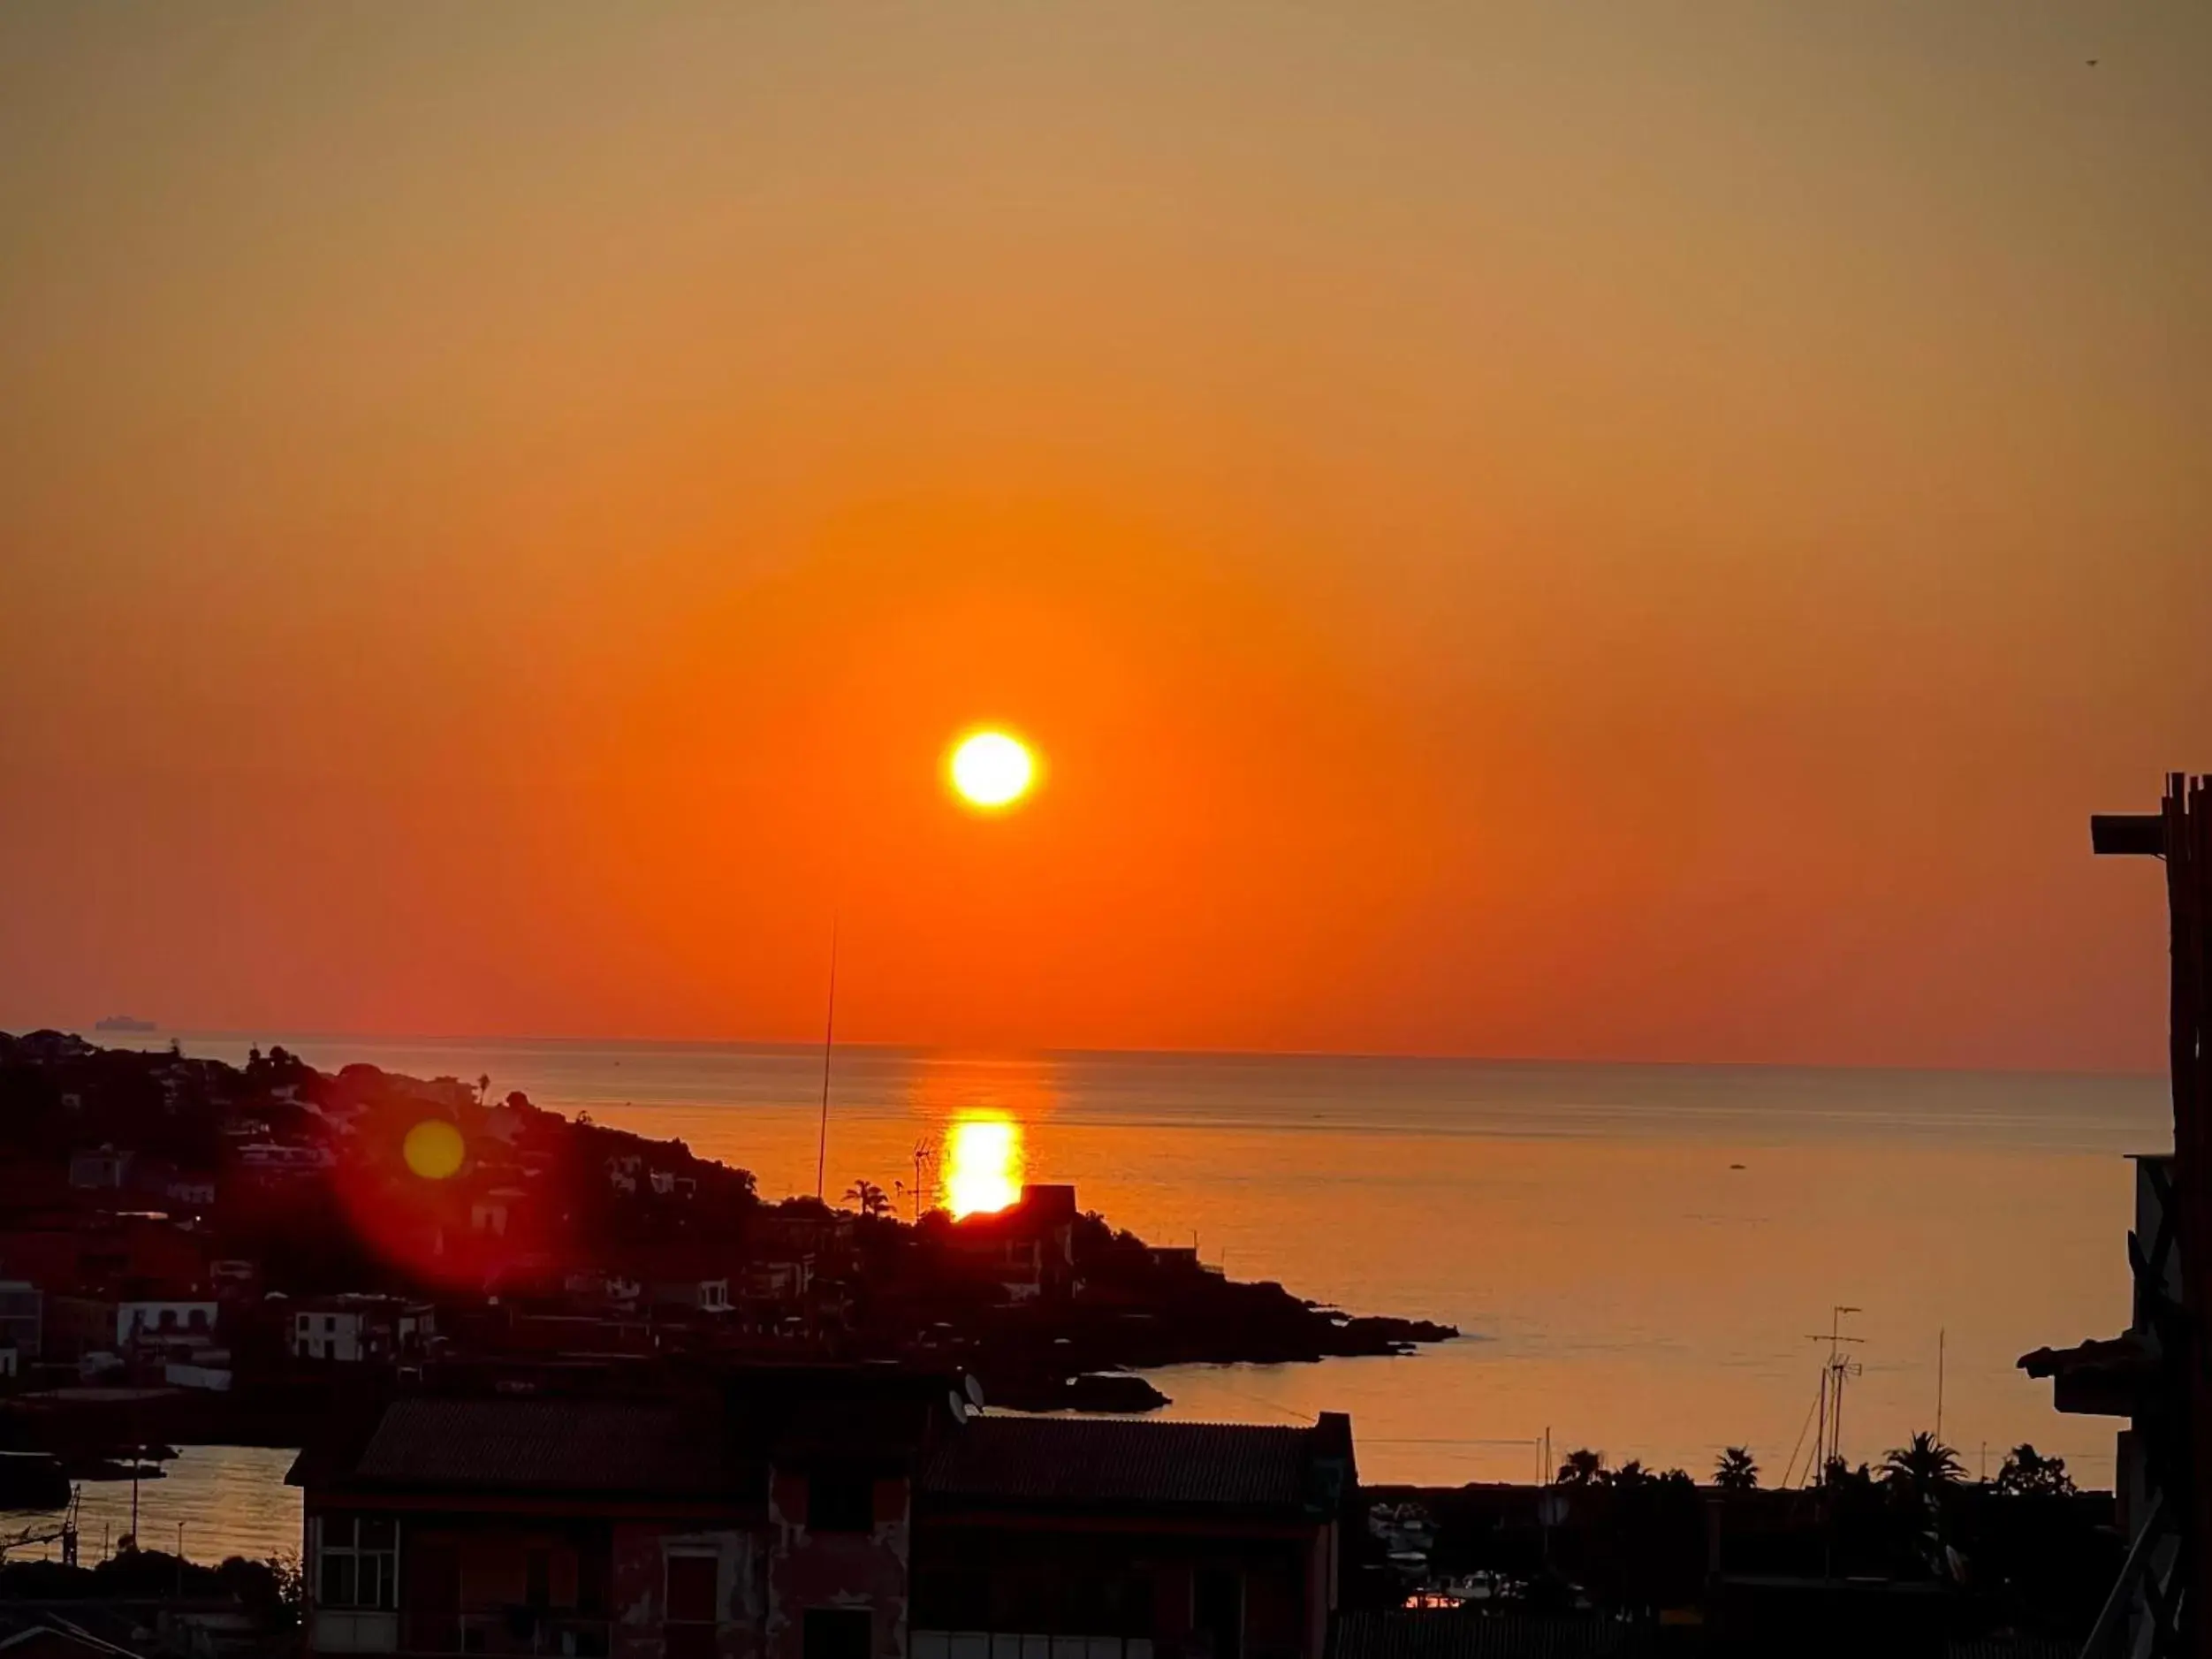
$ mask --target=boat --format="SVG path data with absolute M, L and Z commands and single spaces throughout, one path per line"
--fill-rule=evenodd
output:
M 130 1033 L 151 1033 L 159 1030 L 156 1023 L 118 1013 L 96 1021 L 95 1030 L 103 1032 Z
M 65 1474 L 72 1480 L 89 1482 L 114 1482 L 148 1481 L 166 1478 L 167 1473 L 157 1462 L 127 1461 L 108 1457 L 92 1457 L 72 1461 L 64 1466 Z

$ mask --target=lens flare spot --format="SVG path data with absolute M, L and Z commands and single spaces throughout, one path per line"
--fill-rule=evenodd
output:
M 1030 750 L 1016 738 L 1000 731 L 980 731 L 965 737 L 953 749 L 948 767 L 953 788 L 968 803 L 984 810 L 997 810 L 1013 805 L 1030 790 L 1036 776 L 1036 765 Z
M 465 1159 L 465 1143 L 458 1128 L 443 1119 L 425 1119 L 410 1129 L 404 1138 L 402 1152 L 405 1163 L 413 1173 L 425 1180 L 444 1181 L 459 1172 Z
M 1003 1210 L 1020 1199 L 1022 1168 L 1020 1125 L 1004 1117 L 972 1117 L 954 1122 L 946 1131 L 944 1158 L 944 1206 L 956 1219 L 976 1214 Z

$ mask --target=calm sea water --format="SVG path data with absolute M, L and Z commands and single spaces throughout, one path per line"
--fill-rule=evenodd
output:
M 1076 1183 L 1080 1202 L 1159 1243 L 1197 1243 L 1206 1260 L 1353 1310 L 1424 1316 L 1458 1324 L 1463 1339 L 1408 1357 L 1272 1367 L 1191 1367 L 1155 1374 L 1178 1417 L 1282 1421 L 1350 1410 L 1366 1478 L 1437 1482 L 1533 1476 L 1540 1440 L 1703 1472 L 1721 1445 L 1747 1442 L 1777 1475 L 1805 1433 L 1834 1305 L 1863 1309 L 1845 1320 L 1865 1367 L 1846 1393 L 1845 1450 L 1869 1460 L 1935 1419 L 1942 1348 L 1942 1431 L 1973 1469 L 2024 1439 L 2064 1456 L 2085 1480 L 2110 1480 L 2113 1424 L 2058 1416 L 2013 1362 L 2030 1348 L 2116 1332 L 2128 1319 L 2129 1153 L 2164 1150 L 2170 1138 L 2161 1078 L 1284 1057 L 1103 1054 L 997 1056 L 855 1048 L 836 1054 L 828 1151 L 829 1189 L 914 1181 L 914 1149 L 978 1112 L 1015 1121 L 1026 1178 Z M 756 1171 L 764 1196 L 814 1190 L 821 1053 L 805 1048 L 509 1039 L 395 1040 L 269 1034 L 183 1038 L 187 1052 L 240 1059 L 250 1042 L 280 1042 L 326 1069 L 357 1059 L 414 1075 L 491 1076 L 494 1090 L 660 1137 Z M 241 1518 L 236 1535 L 296 1534 L 297 1502 L 277 1487 L 264 1516 L 232 1454 L 197 1454 Z M 141 1504 L 198 1503 L 196 1467 L 141 1494 Z

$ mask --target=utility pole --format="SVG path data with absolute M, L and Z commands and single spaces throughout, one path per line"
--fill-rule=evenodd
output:
M 833 917 L 831 947 L 817 1150 L 817 1202 L 825 1201 L 825 1184 L 826 1138 L 834 1024 L 834 1005 L 837 977 L 838 920 Z

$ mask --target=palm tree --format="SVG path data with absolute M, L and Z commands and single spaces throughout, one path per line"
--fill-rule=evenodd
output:
M 1731 1446 L 1724 1449 L 1714 1465 L 1714 1486 L 1723 1490 L 1745 1491 L 1758 1488 L 1760 1467 L 1750 1450 L 1742 1446 Z
M 1605 1470 L 1605 1457 L 1601 1451 L 1581 1449 L 1570 1452 L 1558 1471 L 1557 1482 L 1562 1485 L 1575 1486 L 1590 1486 L 1598 1484 Z
M 881 1187 L 862 1177 L 846 1191 L 844 1198 L 857 1204 L 863 1217 L 872 1219 L 889 1214 L 893 1206 L 891 1199 Z
M 1957 1485 L 1964 1478 L 1965 1469 L 1954 1449 L 1942 1443 L 1928 1432 L 1914 1433 L 1908 1446 L 1890 1450 L 1885 1456 L 1881 1475 L 1884 1484 L 1921 1497 L 1930 1496 L 1943 1488 Z

